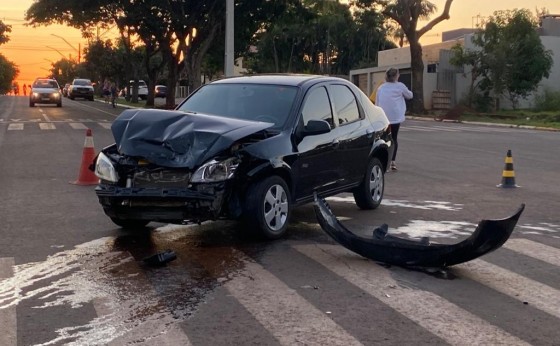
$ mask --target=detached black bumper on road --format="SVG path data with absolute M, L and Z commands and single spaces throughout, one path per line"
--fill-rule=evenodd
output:
M 353 233 L 343 226 L 332 212 L 326 201 L 322 198 L 315 195 L 314 209 L 319 223 L 324 231 L 344 247 L 365 257 L 373 260 L 396 265 L 415 267 L 445 267 L 469 261 L 495 250 L 502 246 L 510 236 L 525 206 L 523 203 L 511 217 L 499 220 L 482 220 L 470 237 L 456 244 L 447 245 L 443 244 L 431 244 L 427 238 L 418 241 L 396 237 L 387 234 L 387 224 L 375 229 L 371 238 L 362 237 Z

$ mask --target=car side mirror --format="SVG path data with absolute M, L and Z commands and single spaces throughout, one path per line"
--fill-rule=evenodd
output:
M 309 136 L 322 134 L 327 133 L 331 131 L 331 127 L 329 123 L 327 121 L 323 120 L 309 120 L 305 127 L 304 128 L 303 135 L 305 136 Z

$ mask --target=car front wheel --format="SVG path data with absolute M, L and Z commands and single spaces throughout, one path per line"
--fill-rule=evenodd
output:
M 251 232 L 255 232 L 268 239 L 278 239 L 285 235 L 291 214 L 290 193 L 284 180 L 278 176 L 271 176 L 257 182 L 252 185 L 247 191 L 246 202 L 244 208 L 244 216 L 245 224 L 249 227 Z
M 378 158 L 371 158 L 367 167 L 366 173 L 361 184 L 353 191 L 354 198 L 357 206 L 361 209 L 368 210 L 377 208 L 381 203 L 384 191 L 384 171 L 383 166 Z
M 146 220 L 130 219 L 122 219 L 114 217 L 111 217 L 111 220 L 117 225 L 124 229 L 130 230 L 135 229 L 141 229 L 145 227 L 150 221 Z

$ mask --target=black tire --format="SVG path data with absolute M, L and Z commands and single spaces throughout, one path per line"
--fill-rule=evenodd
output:
M 88 98 L 90 102 L 91 101 L 94 101 L 94 97 L 92 96 Z
M 366 210 L 376 209 L 381 203 L 384 191 L 384 168 L 379 159 L 374 157 L 370 159 L 362 182 L 353 192 L 356 205 L 361 209 Z
M 252 184 L 247 191 L 244 209 L 243 221 L 245 226 L 252 232 L 270 240 L 278 239 L 284 236 L 287 230 L 291 213 L 291 198 L 289 190 L 284 180 L 278 176 L 270 176 Z
M 62 107 L 62 103 L 60 101 L 58 104 L 57 102 L 57 107 Z
M 69 97 L 68 95 L 69 99 L 74 100 L 75 98 L 75 97 L 70 95 Z
M 114 217 L 111 217 L 111 220 L 117 225 L 124 229 L 130 230 L 135 229 L 143 229 L 150 221 L 146 220 L 128 219 L 122 219 Z
M 36 105 L 32 102 L 30 102 L 29 105 L 29 107 L 33 107 Z

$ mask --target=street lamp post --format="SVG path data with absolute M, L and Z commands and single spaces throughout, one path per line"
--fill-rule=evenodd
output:
M 225 47 L 225 66 L 224 70 L 226 78 L 233 76 L 234 62 L 234 0 L 226 0 L 226 24 Z

